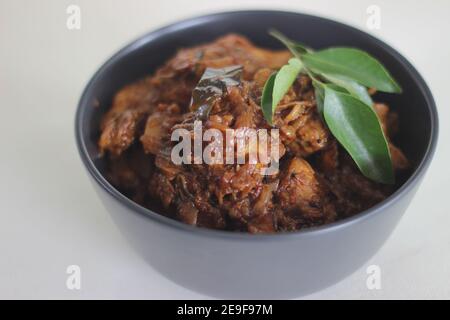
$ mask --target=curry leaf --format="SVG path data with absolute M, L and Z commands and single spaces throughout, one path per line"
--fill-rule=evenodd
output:
M 342 76 L 349 78 L 367 87 L 373 87 L 384 92 L 401 93 L 401 88 L 379 61 L 365 52 L 361 50 L 353 48 L 336 47 L 314 52 L 306 53 L 302 55 L 302 61 L 306 67 L 320 74 L 328 74 Z
M 378 118 L 372 107 L 373 102 L 365 87 L 374 87 L 380 91 L 397 93 L 401 92 L 401 88 L 379 61 L 365 52 L 354 48 L 333 48 L 322 50 L 317 52 L 288 38 L 275 30 L 270 33 L 285 45 L 299 61 L 300 68 L 311 77 L 315 93 L 317 109 L 319 114 L 326 123 L 332 133 L 348 152 L 364 175 L 372 180 L 384 183 L 394 183 L 394 173 L 389 148 Z M 261 102 L 265 118 L 272 124 L 272 118 L 276 106 L 292 84 L 293 79 L 287 76 L 293 74 L 291 63 L 270 76 L 265 85 Z
M 365 87 L 350 79 L 346 77 L 342 76 L 327 74 L 322 74 L 322 76 L 331 82 L 345 89 L 353 96 L 358 99 L 370 106 L 372 106 L 373 102 Z
M 313 85 L 314 87 L 317 110 L 320 116 L 324 115 L 323 114 L 324 102 L 325 94 L 324 90 L 324 86 L 315 82 L 313 82 Z
M 268 123 L 272 125 L 272 119 L 275 112 L 276 107 L 286 93 L 292 85 L 302 68 L 302 64 L 300 60 L 296 58 L 293 58 L 289 60 L 288 64 L 284 65 L 276 74 L 271 75 L 264 87 L 261 102 L 261 106 L 265 117 Z
M 336 138 L 349 153 L 363 174 L 367 177 L 378 182 L 385 183 L 394 183 L 394 176 L 392 163 L 387 142 L 376 114 L 372 108 L 351 95 L 333 90 L 329 87 L 325 87 L 324 112 L 324 118 L 330 130 Z
M 261 101 L 261 107 L 264 117 L 269 124 L 272 125 L 272 116 L 273 118 L 272 103 L 273 99 L 272 98 L 274 84 L 277 73 L 275 71 L 267 80 L 264 87 L 262 94 Z
M 207 68 L 192 93 L 192 98 L 190 107 L 191 111 L 195 111 L 197 118 L 202 120 L 206 119 L 215 101 L 219 98 L 224 95 L 229 87 L 238 86 L 240 83 L 240 78 L 242 73 L 243 67 L 239 65 L 236 65 L 218 69 L 212 68 Z
M 296 58 L 293 58 L 288 61 L 288 64 L 284 65 L 279 71 L 276 76 L 274 84 L 273 93 L 272 97 L 273 97 L 272 107 L 274 112 L 275 108 L 292 85 L 295 80 L 300 72 L 302 68 L 302 64 L 300 60 Z
M 343 93 L 349 93 L 346 89 L 342 87 L 332 83 L 326 83 L 328 84 L 324 84 L 324 86 L 336 91 Z
M 331 83 L 324 83 L 316 81 L 313 81 L 313 85 L 315 90 L 315 94 L 317 109 L 317 110 L 322 118 L 323 114 L 323 111 L 325 95 L 325 88 L 327 87 L 336 91 L 344 93 L 349 93 L 346 89 L 335 84 Z

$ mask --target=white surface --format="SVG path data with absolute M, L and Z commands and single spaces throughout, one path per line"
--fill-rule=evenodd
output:
M 372 292 L 366 288 L 366 267 L 334 286 L 305 298 L 450 298 L 450 207 L 448 203 L 450 184 L 448 164 L 450 160 L 450 106 L 448 73 L 449 69 L 450 45 L 448 41 L 450 2 L 446 1 L 232 1 L 136 1 L 101 0 L 97 1 L 34 1 L 0 0 L 0 144 L 1 148 L 0 189 L 0 298 L 182 298 L 203 299 L 207 297 L 182 288 L 159 275 L 131 249 L 115 227 L 93 190 L 77 153 L 74 141 L 73 124 L 75 108 L 82 89 L 98 66 L 122 46 L 143 33 L 184 17 L 228 9 L 249 8 L 278 8 L 317 14 L 348 23 L 373 34 L 395 47 L 411 61 L 422 74 L 433 91 L 440 114 L 440 141 L 435 158 L 422 185 L 399 226 L 387 243 L 369 263 L 379 265 L 382 273 L 382 290 Z M 82 268 L 82 288 L 78 292 L 66 289 L 66 267 L 73 263 Z M 66 27 L 66 9 L 69 4 L 78 4 L 82 11 L 82 26 L 80 31 L 69 31 Z M 366 9 L 372 3 L 381 7 L 381 30 L 371 31 L 366 28 Z

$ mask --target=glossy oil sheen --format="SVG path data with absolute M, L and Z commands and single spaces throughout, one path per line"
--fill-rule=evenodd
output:
M 382 42 L 356 29 L 327 19 L 296 13 L 273 11 L 240 11 L 215 14 L 186 20 L 147 34 L 128 45 L 104 64 L 89 82 L 80 100 L 76 117 L 76 137 L 80 154 L 99 195 L 121 232 L 153 267 L 166 277 L 187 288 L 220 298 L 285 298 L 299 296 L 319 290 L 344 278 L 359 268 L 382 246 L 397 224 L 410 202 L 430 162 L 436 145 L 438 128 L 437 113 L 431 93 L 420 75 L 400 54 Z M 317 228 L 288 234 L 262 235 L 241 234 L 196 228 L 169 219 L 136 204 L 122 195 L 102 177 L 104 162 L 98 155 L 99 118 L 110 105 L 113 94 L 124 85 L 152 72 L 174 54 L 177 49 L 211 41 L 229 32 L 241 33 L 261 47 L 282 48 L 279 42 L 267 34 L 269 28 L 275 28 L 290 37 L 317 49 L 333 46 L 353 46 L 367 51 L 381 61 L 399 82 L 405 92 L 401 95 L 378 95 L 375 100 L 387 102 L 400 116 L 400 133 L 395 141 L 415 164 L 416 169 L 402 187 L 382 203 L 351 218 Z

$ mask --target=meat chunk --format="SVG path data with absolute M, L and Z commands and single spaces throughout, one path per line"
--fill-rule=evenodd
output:
M 105 122 L 99 142 L 99 147 L 102 153 L 108 151 L 115 155 L 119 155 L 129 147 L 130 147 L 138 134 L 140 128 L 145 120 L 145 117 L 148 113 L 148 109 L 144 107 L 145 108 L 139 108 L 129 109 L 117 114 L 113 117 Z
M 127 86 L 120 90 L 115 96 L 111 107 L 101 121 L 101 128 L 102 132 L 99 141 L 99 147 L 101 152 L 108 151 L 115 155 L 119 155 L 129 147 L 133 143 L 148 115 L 151 111 L 153 107 L 153 102 L 156 98 L 156 92 L 150 83 L 152 78 L 146 78 L 133 84 Z
M 181 121 L 181 118 L 179 114 L 179 110 L 178 106 L 174 104 L 168 106 L 164 104 L 160 104 L 158 108 L 164 111 L 157 111 L 148 117 L 146 122 L 144 134 L 140 138 L 143 148 L 146 153 L 157 155 L 165 143 L 170 140 L 170 129 L 177 123 Z
M 335 172 L 338 169 L 339 165 L 339 152 L 338 145 L 337 141 L 333 139 L 329 144 L 328 147 L 323 150 L 322 151 L 319 156 L 318 160 L 318 164 L 323 172 L 326 174 L 330 174 Z
M 178 54 L 172 61 L 172 65 L 184 67 L 196 71 L 199 77 L 207 67 L 214 68 L 221 68 L 232 65 L 242 65 L 244 68 L 244 79 L 249 79 L 260 69 L 264 67 L 274 69 L 279 68 L 287 62 L 291 55 L 286 51 L 275 51 L 258 48 L 251 43 L 244 37 L 233 34 L 216 39 L 214 46 L 208 45 L 204 45 L 182 50 Z
M 152 81 L 152 77 L 147 77 L 134 83 L 126 86 L 117 92 L 113 99 L 111 107 L 102 119 L 101 128 L 103 130 L 108 122 L 127 110 L 139 109 L 139 108 L 151 110 L 154 101 L 157 99 L 157 92 L 151 83 Z
M 292 215 L 300 217 L 298 219 L 331 221 L 335 214 L 333 209 L 327 206 L 327 198 L 326 186 L 317 179 L 315 172 L 308 162 L 301 158 L 295 157 L 290 162 L 287 168 L 283 173 L 277 193 L 281 207 Z
M 393 166 L 395 170 L 405 170 L 410 169 L 411 165 L 409 161 L 406 157 L 401 150 L 392 143 L 389 143 L 389 148 L 392 160 Z
M 278 188 L 279 181 L 277 180 L 271 183 L 263 185 L 260 193 L 253 206 L 252 215 L 248 223 L 248 231 L 252 233 L 268 233 L 275 232 L 276 228 L 272 211 L 274 207 L 273 200 L 274 194 Z
M 287 146 L 295 152 L 295 153 L 304 157 L 308 156 L 314 153 L 323 149 L 328 145 L 329 139 L 329 131 L 318 117 L 313 117 L 307 121 L 304 126 L 302 126 L 297 130 L 296 134 L 296 138 L 294 142 Z
M 184 202 L 180 202 L 178 206 L 178 210 L 177 214 L 180 220 L 188 224 L 193 225 L 197 225 L 198 214 L 199 212 L 197 208 L 195 206 L 191 201 L 188 201 Z
M 167 177 L 160 173 L 157 173 L 151 178 L 148 190 L 151 195 L 156 198 L 160 200 L 165 209 L 169 209 L 176 197 L 176 192 L 174 187 L 171 183 Z

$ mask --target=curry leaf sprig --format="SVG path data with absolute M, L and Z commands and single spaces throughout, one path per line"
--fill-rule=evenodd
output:
M 297 58 L 293 58 L 288 61 L 288 64 L 284 65 L 278 72 L 272 74 L 267 81 L 265 85 L 265 89 L 268 89 L 263 91 L 262 102 L 262 110 L 265 118 L 272 126 L 272 119 L 275 112 L 276 107 L 286 93 L 295 81 L 303 66 L 301 61 Z
M 336 47 L 315 51 L 286 37 L 277 31 L 271 31 L 270 34 L 279 40 L 290 50 L 294 57 L 277 72 L 273 73 L 266 82 L 262 93 L 261 106 L 265 119 L 273 126 L 273 118 L 277 106 L 301 72 L 311 77 L 315 92 L 317 108 L 329 129 L 334 136 L 347 151 L 353 159 L 360 170 L 366 177 L 381 183 L 394 183 L 395 178 L 388 143 L 383 131 L 378 117 L 373 108 L 373 102 L 366 88 L 374 88 L 379 91 L 391 93 L 401 93 L 401 88 L 380 62 L 367 53 L 359 49 L 343 47 Z

